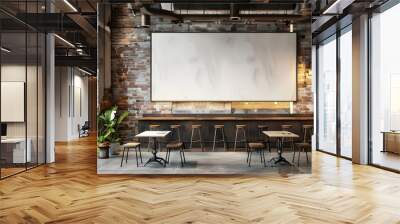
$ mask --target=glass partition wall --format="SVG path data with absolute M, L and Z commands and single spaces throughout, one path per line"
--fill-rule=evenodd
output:
M 371 142 L 370 157 L 371 163 L 378 166 L 400 171 L 400 102 L 399 98 L 400 92 L 400 65 L 399 61 L 400 43 L 400 27 L 397 25 L 400 20 L 400 3 L 381 13 L 374 14 L 371 20 L 371 57 L 370 112 L 370 137 Z
M 350 159 L 352 156 L 352 95 L 352 38 L 351 25 L 350 25 L 318 44 L 317 53 L 317 120 L 317 150 Z
M 336 152 L 336 135 L 337 131 L 336 126 L 336 84 L 337 80 L 336 67 L 336 36 L 333 36 L 320 44 L 317 51 L 318 57 L 318 109 L 318 120 L 317 118 L 318 126 L 318 148 L 327 152 L 335 154 Z
M 3 9 L 0 12 L 0 40 L 1 54 L 0 58 L 1 104 L 0 108 L 1 112 L 0 176 L 1 179 L 37 166 L 45 162 L 45 60 L 46 56 L 45 49 L 45 34 L 26 24 L 17 18 L 23 16 L 23 14 L 18 14 L 14 16 Z M 23 1 L 17 3 L 19 10 L 26 12 L 35 13 L 38 9 L 42 10 L 40 1 L 31 2 Z M 0 6 L 6 6 L 9 2 L 2 2 Z

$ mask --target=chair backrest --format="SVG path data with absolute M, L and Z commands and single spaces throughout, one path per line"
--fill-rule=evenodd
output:
M 84 126 L 83 124 L 82 129 L 89 129 L 90 127 L 90 125 L 89 121 L 85 121 Z
M 171 141 L 177 142 L 181 142 L 181 132 L 180 125 L 172 125 L 170 126 L 171 132 Z
M 306 143 L 311 143 L 311 138 L 313 130 L 313 126 L 311 125 L 303 125 L 303 142 Z

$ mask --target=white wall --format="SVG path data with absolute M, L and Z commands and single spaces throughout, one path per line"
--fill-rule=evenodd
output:
M 56 67 L 55 90 L 55 141 L 67 141 L 79 138 L 78 128 L 78 124 L 83 125 L 88 119 L 88 78 L 81 72 L 78 69 L 70 67 Z

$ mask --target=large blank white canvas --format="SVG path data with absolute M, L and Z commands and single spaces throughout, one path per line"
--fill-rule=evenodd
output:
M 24 99 L 25 91 L 24 82 L 1 82 L 1 122 L 24 122 Z
M 296 33 L 152 33 L 152 63 L 151 92 L 153 101 L 296 101 Z

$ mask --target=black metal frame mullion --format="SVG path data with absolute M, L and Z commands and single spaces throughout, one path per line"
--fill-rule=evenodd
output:
M 1 89 L 2 73 L 1 74 L 2 67 L 2 53 L 0 50 L 0 112 L 2 108 L 1 107 Z M 2 155 L 2 144 L 0 144 L 0 181 L 2 178 L 2 165 L 1 161 Z M 0 21 L 0 47 L 2 47 L 2 24 Z M 0 115 L 0 125 L 2 125 L 1 118 L 1 112 Z
M 341 66 L 340 61 L 341 63 L 340 52 L 340 44 L 341 31 L 337 29 L 336 36 L 336 152 L 337 156 L 341 157 L 341 110 L 340 106 L 341 102 L 341 96 L 340 98 L 341 92 L 340 86 L 341 82 Z
M 27 151 L 28 145 L 27 138 L 28 138 L 27 134 L 28 130 L 27 125 L 27 93 L 28 69 L 28 27 L 26 23 L 25 28 L 25 78 L 24 99 L 24 111 L 25 131 L 25 170 L 29 169 L 28 168 L 27 163 Z M 25 21 L 27 21 L 27 7 L 28 1 L 26 0 L 25 3 Z
M 316 64 L 315 69 L 316 67 L 315 78 L 315 98 L 316 110 L 315 108 L 316 118 L 316 123 L 315 121 L 316 128 L 315 132 L 316 136 L 316 149 L 319 150 L 319 62 L 319 44 L 317 44 L 316 47 L 316 53 L 315 51 L 316 59 Z
M 40 33 L 36 32 L 36 55 L 37 59 L 36 64 L 36 167 L 38 166 L 39 162 L 39 34 Z M 39 13 L 39 9 L 38 4 L 39 6 L 39 1 L 37 0 L 36 3 L 36 13 Z
M 367 70 L 367 80 L 368 84 L 367 105 L 368 109 L 367 116 L 368 122 L 367 127 L 368 131 L 368 139 L 367 137 L 368 145 L 368 164 L 372 165 L 373 163 L 373 157 L 372 136 L 372 96 L 371 98 L 372 91 L 372 87 L 371 83 L 372 79 L 372 66 L 371 62 L 372 48 L 372 31 L 371 27 L 372 11 L 368 12 L 368 20 L 367 43 L 368 47 L 367 60 L 368 69 Z

